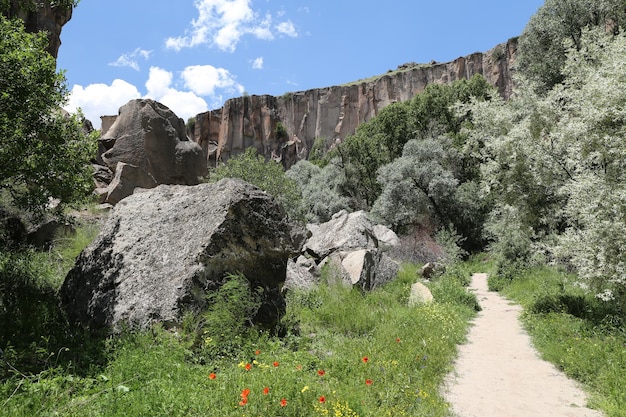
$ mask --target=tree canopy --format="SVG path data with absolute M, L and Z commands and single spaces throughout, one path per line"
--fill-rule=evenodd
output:
M 59 199 L 64 202 L 72 202 L 85 197 L 92 190 L 92 182 L 87 164 L 94 151 L 94 144 L 82 130 L 81 116 L 68 116 L 59 108 L 65 102 L 68 92 L 63 74 L 57 72 L 55 59 L 46 52 L 47 39 L 44 33 L 33 34 L 25 32 L 23 22 L 19 20 L 10 20 L 0 15 L 0 161 L 0 191 L 7 192 L 18 206 L 35 212 L 43 210 L 52 198 Z

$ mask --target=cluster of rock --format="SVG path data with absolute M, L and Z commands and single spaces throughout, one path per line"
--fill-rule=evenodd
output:
M 136 188 L 149 189 L 161 184 L 195 185 L 199 183 L 199 179 L 207 174 L 206 159 L 200 146 L 187 138 L 184 121 L 178 117 L 168 108 L 162 104 L 148 99 L 135 99 L 121 107 L 118 115 L 107 129 L 102 131 L 98 143 L 98 153 L 94 166 L 96 185 L 96 192 L 100 197 L 100 202 L 114 204 L 133 193 Z
M 330 221 L 317 225 L 311 224 L 307 225 L 309 237 L 303 245 L 299 256 L 288 261 L 287 278 L 284 287 L 285 291 L 291 288 L 309 288 L 319 282 L 322 267 L 332 268 L 333 276 L 339 276 L 346 284 L 355 286 L 364 290 L 371 290 L 390 281 L 396 277 L 399 267 L 386 253 L 386 249 L 399 243 L 396 233 L 384 226 L 372 224 L 364 211 L 349 213 L 344 210 L 335 214 Z
M 152 323 L 178 324 L 186 311 L 200 311 L 207 306 L 206 293 L 217 290 L 231 274 L 243 273 L 253 288 L 262 288 L 262 305 L 254 320 L 269 325 L 275 323 L 285 311 L 284 293 L 289 289 L 310 287 L 319 281 L 321 268 L 326 265 L 347 284 L 368 291 L 396 278 L 399 265 L 387 256 L 384 248 L 397 243 L 397 236 L 386 227 L 373 225 L 363 211 L 354 213 L 340 212 L 327 223 L 307 226 L 306 240 L 300 240 L 281 205 L 272 196 L 241 180 L 225 179 L 216 183 L 193 186 L 161 185 L 149 190 L 139 190 L 116 205 L 98 236 L 80 255 L 63 283 L 60 293 L 63 306 L 72 320 L 96 328 L 120 329 L 123 325 L 147 329 Z

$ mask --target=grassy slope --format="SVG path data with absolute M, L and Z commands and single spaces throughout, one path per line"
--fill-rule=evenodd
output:
M 36 278 L 39 287 L 46 288 L 48 314 L 38 317 L 39 324 L 33 333 L 17 330 L 1 344 L 12 367 L 5 366 L 0 384 L 0 416 L 60 415 L 67 416 L 252 416 L 261 415 L 294 416 L 330 415 L 339 416 L 444 416 L 448 414 L 447 405 L 439 393 L 439 386 L 450 369 L 457 345 L 464 340 L 469 319 L 474 316 L 475 298 L 467 295 L 461 285 L 469 279 L 469 271 L 457 268 L 431 285 L 437 303 L 415 308 L 407 307 L 410 284 L 415 280 L 416 266 L 406 265 L 395 282 L 367 294 L 336 284 L 324 284 L 311 291 L 290 293 L 285 325 L 287 333 L 282 339 L 260 331 L 248 331 L 236 336 L 230 351 L 211 349 L 214 340 L 221 336 L 204 333 L 198 321 L 189 320 L 184 329 L 169 332 L 156 327 L 150 332 L 128 334 L 118 339 L 99 339 L 68 328 L 61 315 L 54 310 L 50 288 L 59 284 L 58 273 L 41 274 L 38 267 L 48 263 L 38 255 L 20 274 Z

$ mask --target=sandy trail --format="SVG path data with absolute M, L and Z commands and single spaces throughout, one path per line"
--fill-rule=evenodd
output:
M 483 309 L 476 318 L 468 336 L 468 342 L 459 348 L 459 356 L 455 364 L 455 371 L 447 377 L 444 395 L 451 405 L 453 412 L 460 417 L 601 417 L 602 413 L 585 407 L 586 395 L 575 382 L 569 379 L 551 364 L 540 359 L 531 342 L 518 320 L 521 307 L 513 304 L 496 293 L 487 291 L 487 274 L 474 274 L 470 290 L 475 292 Z

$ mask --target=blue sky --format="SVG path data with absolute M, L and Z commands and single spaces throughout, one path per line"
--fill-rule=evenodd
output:
M 101 115 L 117 114 L 118 108 L 133 98 L 150 97 L 167 105 L 185 120 L 201 112 L 221 107 L 225 100 L 245 94 L 268 94 L 275 95 L 341 84 L 381 74 L 406 62 L 428 63 L 432 60 L 444 62 L 478 51 L 484 51 L 521 33 L 529 19 L 542 4 L 544 0 L 449 0 L 445 1 L 419 0 L 356 1 L 336 0 L 82 0 L 62 32 L 57 68 L 64 70 L 72 94 L 67 109 L 71 111 L 79 107 L 98 129 Z

